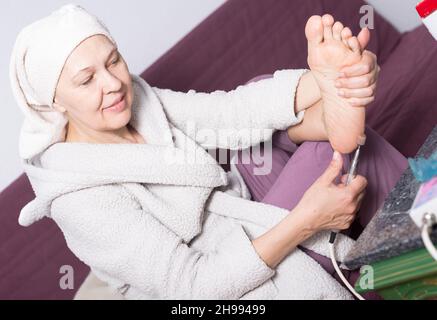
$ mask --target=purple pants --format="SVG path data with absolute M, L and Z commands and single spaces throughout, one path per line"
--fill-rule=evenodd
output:
M 260 175 L 254 174 L 254 168 L 259 167 L 259 161 L 241 161 L 242 157 L 236 165 L 252 195 L 252 200 L 274 205 L 289 210 L 293 209 L 300 200 L 303 194 L 326 169 L 332 158 L 333 150 L 328 142 L 305 142 L 298 146 L 289 139 L 286 131 L 276 131 L 272 139 L 272 158 L 271 169 L 268 174 Z M 408 165 L 406 158 L 374 131 L 366 127 L 366 144 L 361 149 L 357 173 L 367 178 L 368 184 L 359 212 L 350 228 L 341 232 L 355 239 L 358 237 L 377 211 Z M 342 284 L 335 271 L 329 258 L 318 254 L 308 249 L 299 246 L 303 251 L 317 261 L 322 267 Z M 359 270 L 350 271 L 342 270 L 350 283 L 354 284 L 359 276 Z M 352 155 L 343 155 L 344 162 L 343 175 L 348 172 Z M 369 293 L 363 296 L 368 299 L 382 299 L 375 293 Z M 249 81 L 255 81 L 269 76 L 260 76 Z

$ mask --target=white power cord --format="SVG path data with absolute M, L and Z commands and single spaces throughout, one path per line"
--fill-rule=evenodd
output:
M 342 272 L 339 267 L 335 258 L 335 254 L 334 245 L 337 233 L 336 231 L 332 231 L 330 237 L 328 246 L 329 246 L 330 255 L 331 261 L 333 265 L 336 272 L 342 281 L 351 292 L 353 294 L 360 300 L 365 300 L 353 287 L 344 276 Z M 358 141 L 358 146 L 355 152 L 347 178 L 346 185 L 350 183 L 355 176 L 361 147 L 365 142 L 365 136 L 362 136 Z
M 329 249 L 330 253 L 331 261 L 333 265 L 335 270 L 342 281 L 347 287 L 351 292 L 353 294 L 360 300 L 365 300 L 352 286 L 344 276 L 338 265 L 336 260 L 335 257 L 334 243 L 329 242 Z
M 434 186 L 437 186 L 433 180 L 436 178 L 433 178 L 430 182 L 426 182 L 419 187 L 417 194 L 409 213 L 410 217 L 420 230 L 421 234 L 421 237 L 425 247 L 431 256 L 437 261 L 437 251 L 432 242 L 430 236 L 433 226 L 437 224 L 437 215 L 434 213 L 437 207 L 437 197 L 434 196 L 433 198 L 429 199 L 429 194 L 433 195 L 433 190 Z
M 425 247 L 431 256 L 437 261 L 437 251 L 431 240 L 430 235 L 433 225 L 437 223 L 436 219 L 437 220 L 435 215 L 431 213 L 427 212 L 423 217 L 423 224 L 421 230 L 421 234 L 422 240 L 425 246 Z

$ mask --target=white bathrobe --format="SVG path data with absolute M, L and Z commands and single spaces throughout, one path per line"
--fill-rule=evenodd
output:
M 277 70 L 272 78 L 245 85 L 228 92 L 198 93 L 193 90 L 185 93 L 152 87 L 139 77 L 132 75 L 135 95 L 130 124 L 146 139 L 147 144 L 117 144 L 55 143 L 38 155 L 23 163 L 36 197 L 21 210 L 19 224 L 26 226 L 45 216 L 52 218 L 62 230 L 68 246 L 76 256 L 91 268 L 92 272 L 128 299 L 352 299 L 350 293 L 345 289 L 315 261 L 296 247 L 275 269 L 271 269 L 259 256 L 252 245 L 251 240 L 263 234 L 289 214 L 288 210 L 252 201 L 234 190 L 243 190 L 245 185 L 237 186 L 229 181 L 231 173 L 226 173 L 205 149 L 210 148 L 244 149 L 270 139 L 275 130 L 282 130 L 301 121 L 304 113 L 294 114 L 295 91 L 300 77 L 307 70 Z M 321 232 L 301 244 L 328 257 L 328 232 Z M 355 241 L 340 234 L 336 242 L 337 260 L 341 261 Z

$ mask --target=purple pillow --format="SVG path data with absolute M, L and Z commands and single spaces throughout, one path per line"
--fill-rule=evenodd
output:
M 190 89 L 206 92 L 217 90 L 231 90 L 257 76 L 263 74 L 273 74 L 277 69 L 294 68 L 307 68 L 307 43 L 304 32 L 306 22 L 311 15 L 329 13 L 352 29 L 354 34 L 359 33 L 360 9 L 366 2 L 359 0 L 266 0 L 261 1 L 245 0 L 228 0 L 220 7 L 145 71 L 141 75 L 150 85 L 186 92 Z M 379 63 L 384 63 L 400 39 L 400 33 L 376 12 L 374 23 L 375 29 L 371 31 L 372 36 L 368 49 L 378 55 Z
M 369 125 L 385 138 L 402 153 L 406 156 L 414 156 L 432 129 L 437 123 L 437 92 L 436 88 L 437 78 L 437 42 L 423 25 L 403 35 L 401 40 L 393 52 L 381 66 L 381 71 L 375 101 L 367 109 L 367 121 Z

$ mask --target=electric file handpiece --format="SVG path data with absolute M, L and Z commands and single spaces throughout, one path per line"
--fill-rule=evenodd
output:
M 329 243 L 329 247 L 330 251 L 331 261 L 337 273 L 343 282 L 354 295 L 360 300 L 365 300 L 360 294 L 359 295 L 344 276 L 339 267 L 335 258 L 334 244 L 338 231 L 332 231 L 330 235 Z M 348 185 L 356 176 L 356 172 L 358 164 L 361 147 L 365 144 L 366 138 L 364 134 L 358 138 L 357 143 L 357 148 L 354 153 L 350 168 L 348 174 L 347 179 L 345 184 Z

